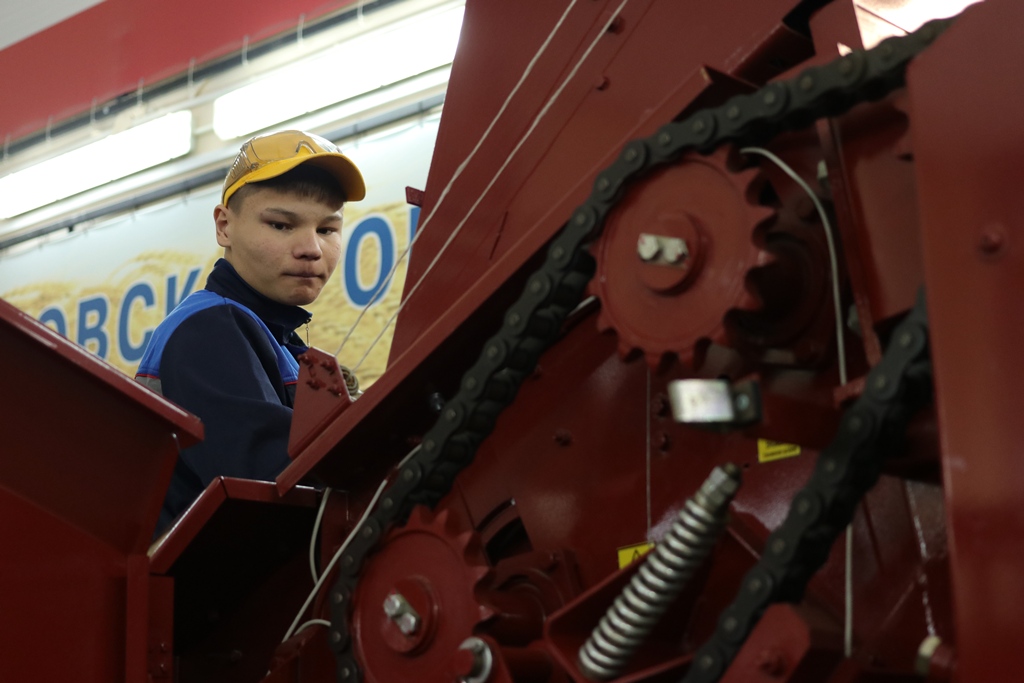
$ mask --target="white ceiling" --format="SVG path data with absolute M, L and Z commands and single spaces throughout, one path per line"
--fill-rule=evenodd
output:
M 0 0 L 0 51 L 35 33 L 60 22 L 76 14 L 100 3 L 105 0 L 47 0 L 43 2 L 24 2 L 24 0 Z

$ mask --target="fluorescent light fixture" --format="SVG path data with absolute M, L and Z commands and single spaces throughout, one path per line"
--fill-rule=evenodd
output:
M 192 145 L 191 111 L 179 111 L 107 137 L 0 178 L 0 219 L 6 219 L 70 196 L 146 169 L 188 153 Z
M 387 86 L 451 63 L 454 57 L 465 7 L 460 4 L 420 14 L 342 42 L 313 57 L 292 64 L 270 73 L 258 81 L 221 96 L 214 101 L 213 128 L 218 137 L 225 140 L 236 138 Z

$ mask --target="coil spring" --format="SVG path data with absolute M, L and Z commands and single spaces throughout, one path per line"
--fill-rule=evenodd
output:
M 727 509 L 740 484 L 740 469 L 732 463 L 714 469 L 697 493 L 687 500 L 669 531 L 645 559 L 626 587 L 603 617 L 579 652 L 578 663 L 581 672 L 591 680 L 604 681 L 617 677 L 714 546 L 725 525 Z

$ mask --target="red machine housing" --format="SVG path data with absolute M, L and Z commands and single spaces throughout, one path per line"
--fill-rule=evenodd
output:
M 76 654 L 79 680 L 302 681 L 558 683 L 586 681 L 576 653 L 713 467 L 733 462 L 743 473 L 725 532 L 617 681 L 681 681 L 789 509 L 923 287 L 926 296 L 933 399 L 911 419 L 901 446 L 856 508 L 848 544 L 837 543 L 799 601 L 774 604 L 764 612 L 719 681 L 868 682 L 1014 680 L 1016 644 L 1024 641 L 1022 486 L 1024 467 L 1014 450 L 1013 389 L 1024 381 L 1024 319 L 1009 299 L 1024 286 L 1022 195 L 1012 187 L 1024 155 L 1024 89 L 1003 74 L 1024 52 L 1007 27 L 1024 26 L 1024 9 L 1011 0 L 989 0 L 969 8 L 908 67 L 905 88 L 771 138 L 765 146 L 805 179 L 824 205 L 838 244 L 840 309 L 833 308 L 826 230 L 811 199 L 789 175 L 754 153 L 726 146 L 688 155 L 632 184 L 589 249 L 596 270 L 588 292 L 440 501 L 413 507 L 404 523 L 380 529 L 360 568 L 347 569 L 339 547 L 368 528 L 359 517 L 379 505 L 378 484 L 401 480 L 400 463 L 422 443 L 553 239 L 630 140 L 863 47 L 864 26 L 884 21 L 895 35 L 912 30 L 878 2 L 772 0 L 735 6 L 651 0 L 469 2 L 444 111 L 387 372 L 352 403 L 333 358 L 314 352 L 302 365 L 289 468 L 273 484 L 222 480 L 210 488 L 148 556 L 144 547 L 173 461 L 168 430 L 183 444 L 199 436 L 198 424 L 83 355 L 76 367 L 100 383 L 63 391 L 70 405 L 113 391 L 117 406 L 96 405 L 96 418 L 126 425 L 122 411 L 158 416 L 150 439 L 98 450 L 158 464 L 147 473 L 90 467 L 60 490 L 34 462 L 72 447 L 18 441 L 1 480 L 4 505 L 33 510 L 28 532 L 3 531 L 17 559 L 3 564 L 0 586 L 23 592 L 17 622 L 38 629 L 73 620 L 61 636 Z M 725 431 L 680 424 L 671 417 L 669 382 L 686 378 L 755 383 L 762 399 L 759 419 Z M 28 638 L 5 617 L 4 657 L 26 681 L 35 662 L 43 680 L 64 680 L 65 663 L 43 660 L 53 636 Z M 74 354 L 68 344 L 30 321 L 0 309 L 45 369 Z M 132 489 L 143 501 L 116 511 L 106 502 L 64 511 L 101 477 L 107 491 Z M 646 258 L 642 242 L 650 235 L 687 244 L 682 265 L 664 250 Z M 76 602 L 68 587 L 79 573 L 99 577 L 90 602 Z M 113 537 L 91 521 L 86 508 L 129 527 Z M 306 555 L 316 517 L 319 559 L 313 588 Z M 68 567 L 59 577 L 24 578 L 40 566 Z M 346 572 L 357 577 L 350 593 L 337 588 Z M 331 488 L 329 495 L 304 486 L 312 479 Z M 846 353 L 841 370 L 835 317 Z

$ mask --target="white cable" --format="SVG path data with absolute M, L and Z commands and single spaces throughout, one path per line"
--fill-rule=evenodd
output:
M 331 622 L 327 620 L 323 619 L 312 619 L 305 622 L 294 631 L 296 632 L 292 635 L 296 635 L 304 630 L 309 627 L 315 625 L 321 625 L 330 628 Z
M 745 154 L 751 153 L 766 157 L 774 163 L 803 189 L 811 199 L 821 219 L 827 242 L 831 268 L 833 303 L 834 307 L 840 384 L 844 386 L 847 382 L 846 360 L 838 276 L 838 263 L 831 225 L 823 206 L 817 196 L 803 179 L 788 165 L 777 156 L 766 149 L 755 147 L 749 147 L 739 150 Z M 853 548 L 853 528 L 852 523 L 846 528 L 844 582 L 844 654 L 848 658 L 853 654 L 853 568 L 852 564 Z
M 479 196 L 453 231 L 424 272 L 395 311 L 354 368 L 353 372 L 358 369 L 407 303 L 437 263 L 444 252 L 458 234 L 498 179 L 553 105 L 562 92 L 573 79 L 581 66 L 618 16 L 629 0 L 622 0 L 614 12 L 566 77 L 538 113 L 527 130 Z
M 367 518 L 369 517 L 388 482 L 387 476 L 385 477 L 362 515 L 348 536 L 336 552 L 325 568 L 323 573 L 316 583 L 294 619 L 282 640 L 284 642 L 294 635 L 301 617 L 319 592 L 324 582 L 331 572 L 337 562 Z M 393 470 L 398 471 L 419 450 L 421 446 L 417 446 L 403 458 Z
M 652 496 L 651 485 L 651 424 L 652 420 L 651 405 L 651 369 L 647 365 L 646 376 L 646 448 L 645 459 L 646 481 L 646 520 L 647 526 L 645 538 L 647 541 L 651 541 L 652 518 L 652 511 L 651 500 Z
M 321 501 L 317 515 L 315 519 L 310 542 L 309 551 L 309 560 L 311 573 L 314 584 L 318 581 L 317 572 L 315 562 L 315 546 L 319 528 L 326 505 L 328 497 L 331 491 L 331 487 L 326 487 L 323 492 Z
M 399 266 L 407 256 L 412 247 L 419 238 L 448 194 L 451 188 L 486 140 L 515 95 L 532 71 L 536 63 L 547 48 L 569 13 L 578 0 L 572 0 L 563 13 L 539 49 L 530 61 L 519 80 L 505 100 L 479 140 L 469 154 L 457 168 L 450 180 L 440 194 L 438 200 L 415 233 L 409 244 L 398 257 L 389 272 L 381 282 L 359 314 L 334 355 L 338 356 L 369 308 L 383 289 L 391 279 Z
M 837 341 L 837 352 L 839 368 L 840 384 L 844 386 L 847 382 L 846 356 L 844 339 L 839 286 L 837 253 L 832 233 L 832 227 L 824 208 L 819 199 L 809 186 L 792 168 L 773 153 L 763 148 L 755 147 L 747 147 L 740 150 L 743 154 L 756 154 L 766 157 L 774 163 L 803 189 L 812 201 L 823 225 L 823 230 L 826 238 L 830 262 L 833 300 Z

